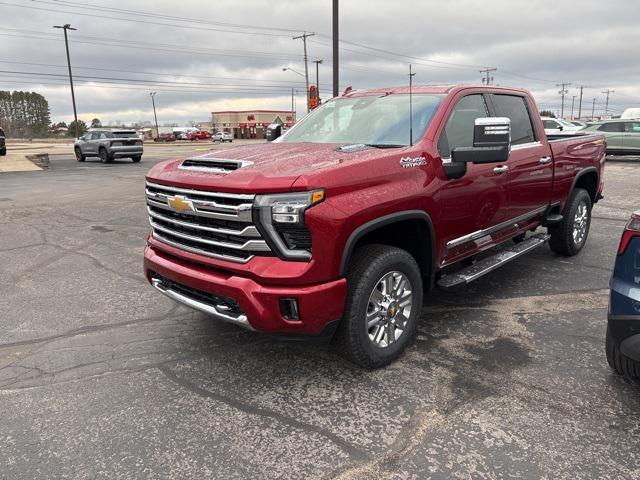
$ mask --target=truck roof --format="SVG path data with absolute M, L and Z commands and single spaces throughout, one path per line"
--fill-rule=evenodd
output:
M 469 89 L 482 89 L 488 91 L 499 91 L 524 93 L 528 94 L 528 91 L 520 88 L 495 86 L 479 85 L 467 84 L 469 85 L 455 84 L 447 85 L 416 85 L 412 86 L 412 94 L 446 94 L 455 93 L 460 90 Z M 409 86 L 396 86 L 394 87 L 387 87 L 370 89 L 352 90 L 342 96 L 351 97 L 370 95 L 399 94 L 409 94 Z

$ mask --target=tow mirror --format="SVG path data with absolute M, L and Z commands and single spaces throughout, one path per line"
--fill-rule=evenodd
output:
M 503 162 L 508 159 L 511 145 L 511 138 L 510 119 L 503 117 L 490 117 L 486 118 L 476 118 L 474 125 L 473 147 L 457 147 L 452 150 L 451 157 L 453 163 L 473 163 L 478 164 Z
M 558 129 L 561 131 L 565 130 L 563 129 L 565 128 L 561 125 L 558 125 Z

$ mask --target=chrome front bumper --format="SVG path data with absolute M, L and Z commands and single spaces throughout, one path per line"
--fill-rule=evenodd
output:
M 230 313 L 230 309 L 227 305 L 203 302 L 199 300 L 188 296 L 183 293 L 174 290 L 169 286 L 165 285 L 161 279 L 156 277 L 152 277 L 151 282 L 152 286 L 165 295 L 174 300 L 187 306 L 212 316 L 219 320 L 238 325 L 249 330 L 254 330 L 247 318 L 245 314 L 234 315 Z

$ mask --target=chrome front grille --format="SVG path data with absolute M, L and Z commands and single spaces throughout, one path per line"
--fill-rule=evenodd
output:
M 252 211 L 254 195 L 221 193 L 171 187 L 147 182 L 146 186 L 147 208 L 153 236 L 157 240 L 180 249 L 205 256 L 243 263 L 247 262 L 256 254 L 264 254 L 271 251 L 252 221 Z

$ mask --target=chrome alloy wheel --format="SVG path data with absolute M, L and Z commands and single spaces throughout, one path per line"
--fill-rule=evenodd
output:
M 386 274 L 378 281 L 369 298 L 366 317 L 368 337 L 376 346 L 385 348 L 397 341 L 406 329 L 412 311 L 413 301 L 412 285 L 407 277 L 402 273 L 395 270 Z
M 588 218 L 589 214 L 587 204 L 583 201 L 578 204 L 574 218 L 572 235 L 573 239 L 575 245 L 581 245 L 585 238 L 588 224 Z

